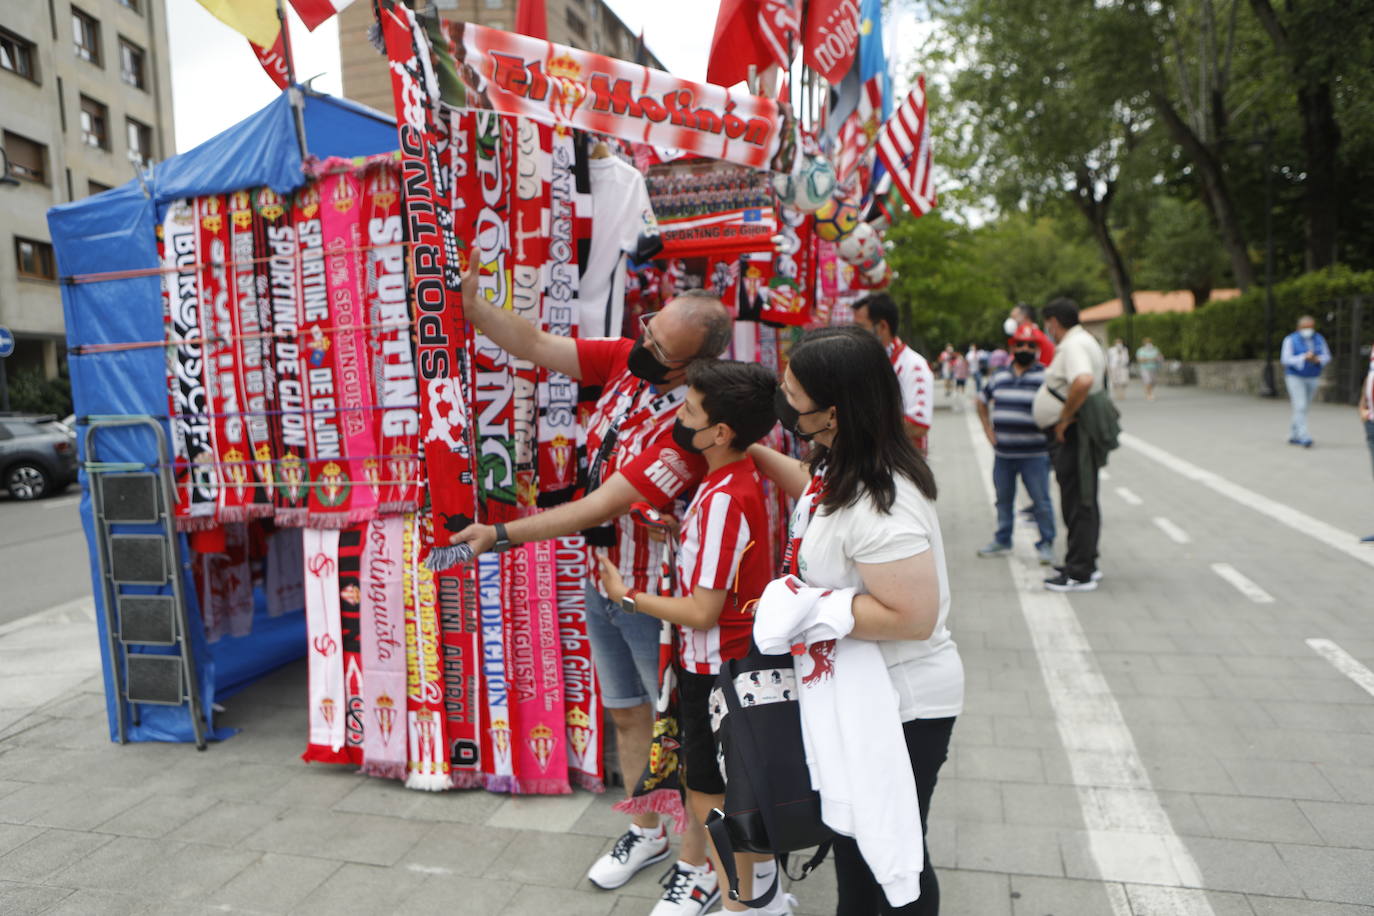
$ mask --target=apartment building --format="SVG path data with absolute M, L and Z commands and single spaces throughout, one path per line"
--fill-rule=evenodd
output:
M 636 60 L 639 38 L 602 0 L 546 0 L 546 15 L 549 40 L 625 60 Z M 356 2 L 341 12 L 339 26 L 343 92 L 346 97 L 384 112 L 393 112 L 392 88 L 384 57 L 368 41 L 367 32 L 373 21 L 370 3 Z M 503 30 L 514 29 L 517 0 L 432 0 L 443 18 L 473 22 Z M 660 61 L 646 49 L 645 62 L 651 67 L 665 69 Z
M 118 186 L 134 177 L 134 162 L 158 161 L 174 152 L 170 75 L 164 0 L 13 0 L 0 4 L 0 138 L 7 163 L 0 187 L 0 323 L 15 332 L 17 351 L 5 362 L 8 375 L 37 366 L 52 378 L 63 357 L 64 328 L 56 265 L 46 223 L 47 208 Z

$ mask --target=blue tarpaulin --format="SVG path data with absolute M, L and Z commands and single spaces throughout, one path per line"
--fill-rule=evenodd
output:
M 164 340 L 161 280 L 157 275 L 73 283 L 74 276 L 159 267 L 154 231 L 167 205 L 176 199 L 267 186 L 282 194 L 303 184 L 300 150 L 289 92 L 283 92 L 272 104 L 195 148 L 156 165 L 139 181 L 49 210 L 48 220 L 60 275 L 72 390 L 77 416 L 139 414 L 162 418 L 165 433 L 168 404 L 164 347 L 80 354 L 80 346 Z M 214 738 L 228 735 L 213 728 L 212 703 L 305 652 L 304 615 L 298 612 L 270 619 L 263 612 L 260 592 L 251 635 L 206 643 L 188 569 L 183 576 L 191 620 L 191 644 L 200 674 L 201 696 Z M 396 127 L 390 119 L 348 101 L 301 90 L 308 153 L 319 158 L 369 156 L 396 148 Z M 88 544 L 88 561 L 95 598 L 111 739 L 116 737 L 116 705 L 103 609 L 104 599 L 88 483 L 83 469 L 80 512 Z M 144 705 L 126 732 L 130 740 L 190 741 L 194 736 L 186 708 Z M 134 428 L 101 429 L 95 445 L 100 460 L 156 465 L 160 460 L 151 431 Z M 113 531 L 147 531 L 137 526 L 115 526 Z M 84 463 L 84 431 L 77 436 Z M 182 536 L 182 557 L 190 556 Z

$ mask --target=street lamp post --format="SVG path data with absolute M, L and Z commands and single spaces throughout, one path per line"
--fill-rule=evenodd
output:
M 1260 395 L 1272 399 L 1278 396 L 1273 361 L 1273 341 L 1274 307 L 1273 288 L 1274 284 L 1273 189 L 1272 146 L 1274 130 L 1271 126 L 1266 128 L 1261 136 L 1264 156 L 1265 184 L 1265 304 L 1264 362 Z

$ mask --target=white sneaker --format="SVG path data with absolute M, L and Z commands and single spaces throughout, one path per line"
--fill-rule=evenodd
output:
M 641 869 L 665 859 L 670 854 L 670 842 L 665 829 L 661 824 L 657 834 L 647 834 L 633 826 L 618 838 L 613 848 L 594 863 L 587 875 L 589 881 L 598 888 L 610 890 L 623 886 Z
M 720 898 L 719 881 L 714 869 L 707 867 L 701 870 L 680 861 L 675 863 L 665 875 L 662 881 L 665 890 L 661 898 L 651 912 L 650 916 L 700 916 Z

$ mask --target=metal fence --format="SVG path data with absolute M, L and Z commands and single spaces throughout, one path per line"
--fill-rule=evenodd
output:
M 1374 338 L 1374 295 L 1357 295 L 1322 303 L 1321 310 L 1317 316 L 1319 325 L 1331 348 L 1333 359 L 1327 370 L 1329 381 L 1323 392 L 1323 400 L 1354 405 L 1358 400 L 1362 383 L 1370 367 L 1371 342 Z

